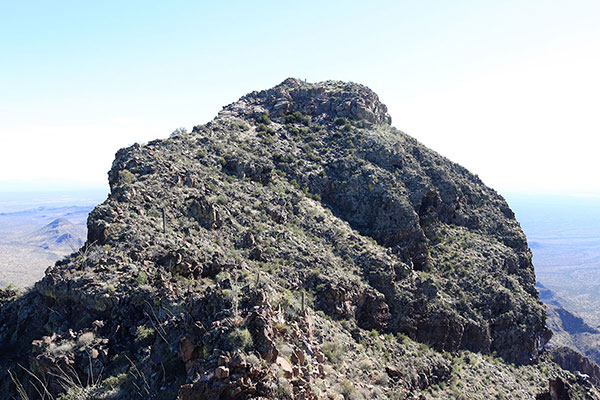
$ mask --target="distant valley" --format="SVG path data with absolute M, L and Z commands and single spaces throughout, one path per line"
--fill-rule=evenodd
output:
M 576 348 L 598 363 L 600 363 L 600 301 L 600 199 L 591 197 L 508 196 L 508 201 L 527 236 L 532 253 L 541 300 L 548 306 L 548 326 L 555 333 L 550 345 Z
M 21 202 L 25 207 L 33 205 L 37 207 L 19 210 L 18 198 L 13 196 L 0 202 L 0 210 L 6 211 L 0 213 L 0 288 L 11 284 L 21 287 L 30 286 L 42 277 L 46 268 L 65 256 L 81 248 L 85 240 L 87 231 L 86 226 L 87 216 L 96 204 L 102 201 L 101 195 L 82 196 L 40 196 L 37 202 L 29 200 Z

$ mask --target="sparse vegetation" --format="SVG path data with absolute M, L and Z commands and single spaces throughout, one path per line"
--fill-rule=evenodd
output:
M 294 81 L 280 89 L 306 104 L 288 109 L 319 110 L 309 116 L 296 112 L 284 116 L 285 108 L 257 115 L 256 110 L 272 109 L 276 97 L 253 94 L 226 109 L 219 117 L 187 134 L 119 151 L 109 177 L 118 181 L 109 199 L 95 210 L 89 217 L 89 243 L 83 254 L 75 254 L 48 270 L 48 276 L 26 295 L 1 297 L 0 338 L 5 359 L 14 367 L 22 356 L 30 366 L 42 359 L 44 370 L 54 370 L 54 360 L 69 360 L 76 377 L 84 380 L 93 374 L 93 388 L 106 398 L 191 398 L 200 386 L 206 396 L 229 395 L 242 387 L 252 389 L 251 397 L 292 398 L 303 390 L 307 398 L 384 399 L 419 397 L 448 399 L 481 394 L 484 398 L 533 398 L 548 387 L 548 378 L 559 376 L 575 388 L 585 387 L 544 357 L 537 359 L 539 339 L 544 333 L 544 310 L 536 299 L 528 248 L 516 223 L 502 212 L 503 199 L 468 173 L 385 123 L 390 119 L 373 94 L 362 86 L 333 82 L 314 87 Z M 79 395 L 76 389 L 64 388 L 66 399 Z M 314 88 L 320 101 L 303 100 Z M 365 96 L 369 109 L 355 109 L 365 104 L 354 96 Z M 22 370 L 16 378 L 36 379 Z M 363 115 L 375 122 L 361 125 Z M 168 230 L 163 227 L 163 215 L 168 216 Z
M 153 340 L 156 332 L 155 329 L 141 325 L 136 328 L 135 337 L 135 341 L 141 345 L 147 344 Z
M 272 121 L 271 120 L 269 117 L 269 113 L 268 111 L 264 111 L 256 120 L 259 124 L 266 125 L 270 125 Z
M 229 333 L 227 336 L 227 341 L 232 348 L 238 348 L 244 350 L 248 350 L 252 347 L 253 343 L 252 337 L 250 333 L 247 328 L 237 328 Z

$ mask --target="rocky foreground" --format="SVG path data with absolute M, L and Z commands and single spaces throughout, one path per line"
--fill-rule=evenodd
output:
M 503 198 L 462 167 L 447 160 L 391 126 L 387 109 L 373 92 L 362 85 L 331 81 L 314 84 L 288 79 L 272 89 L 251 93 L 223 109 L 213 121 L 172 137 L 119 150 L 109 175 L 111 195 L 89 215 L 87 242 L 81 250 L 48 269 L 44 278 L 27 293 L 4 291 L 0 294 L 0 398 L 29 398 L 98 399 L 236 399 L 259 398 L 335 399 L 490 398 L 600 398 L 593 379 L 563 369 L 543 349 L 551 334 L 545 327 L 545 313 L 536 289 L 530 250 L 520 226 Z

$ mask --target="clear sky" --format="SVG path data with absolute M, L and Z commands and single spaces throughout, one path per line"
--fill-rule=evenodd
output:
M 390 110 L 394 125 L 435 150 L 466 167 L 501 192 L 599 193 L 600 107 L 600 2 L 594 1 L 306 1 L 300 2 L 268 1 L 16 1 L 0 0 L 0 189 L 66 187 L 103 187 L 114 153 L 123 146 L 167 136 L 178 126 L 189 128 L 212 119 L 222 107 L 250 91 L 272 87 L 289 76 L 315 81 L 338 79 L 363 83 L 375 90 Z

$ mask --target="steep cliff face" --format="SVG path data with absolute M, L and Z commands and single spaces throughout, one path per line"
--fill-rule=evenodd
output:
M 539 354 L 548 337 L 543 306 L 538 300 L 531 257 L 525 238 L 506 201 L 472 174 L 392 127 L 387 109 L 372 91 L 361 85 L 340 82 L 306 83 L 290 78 L 272 89 L 251 93 L 223 109 L 211 123 L 193 128 L 193 132 L 120 150 L 109 173 L 111 195 L 89 215 L 87 246 L 50 269 L 33 291 L 22 296 L 4 295 L 0 317 L 0 359 L 32 393 L 41 381 L 51 394 L 63 391 L 64 373 L 95 379 L 85 389 L 91 398 L 251 398 L 324 398 L 338 394 L 347 398 L 432 396 L 451 397 L 478 387 L 482 369 L 500 376 L 485 394 L 492 394 L 501 388 L 516 398 L 532 397 L 546 389 L 548 378 L 576 379 Z M 13 383 L 5 379 L 5 393 L 16 393 Z M 23 362 L 39 381 L 15 365 Z M 594 387 L 581 387 L 581 393 L 594 394 Z

